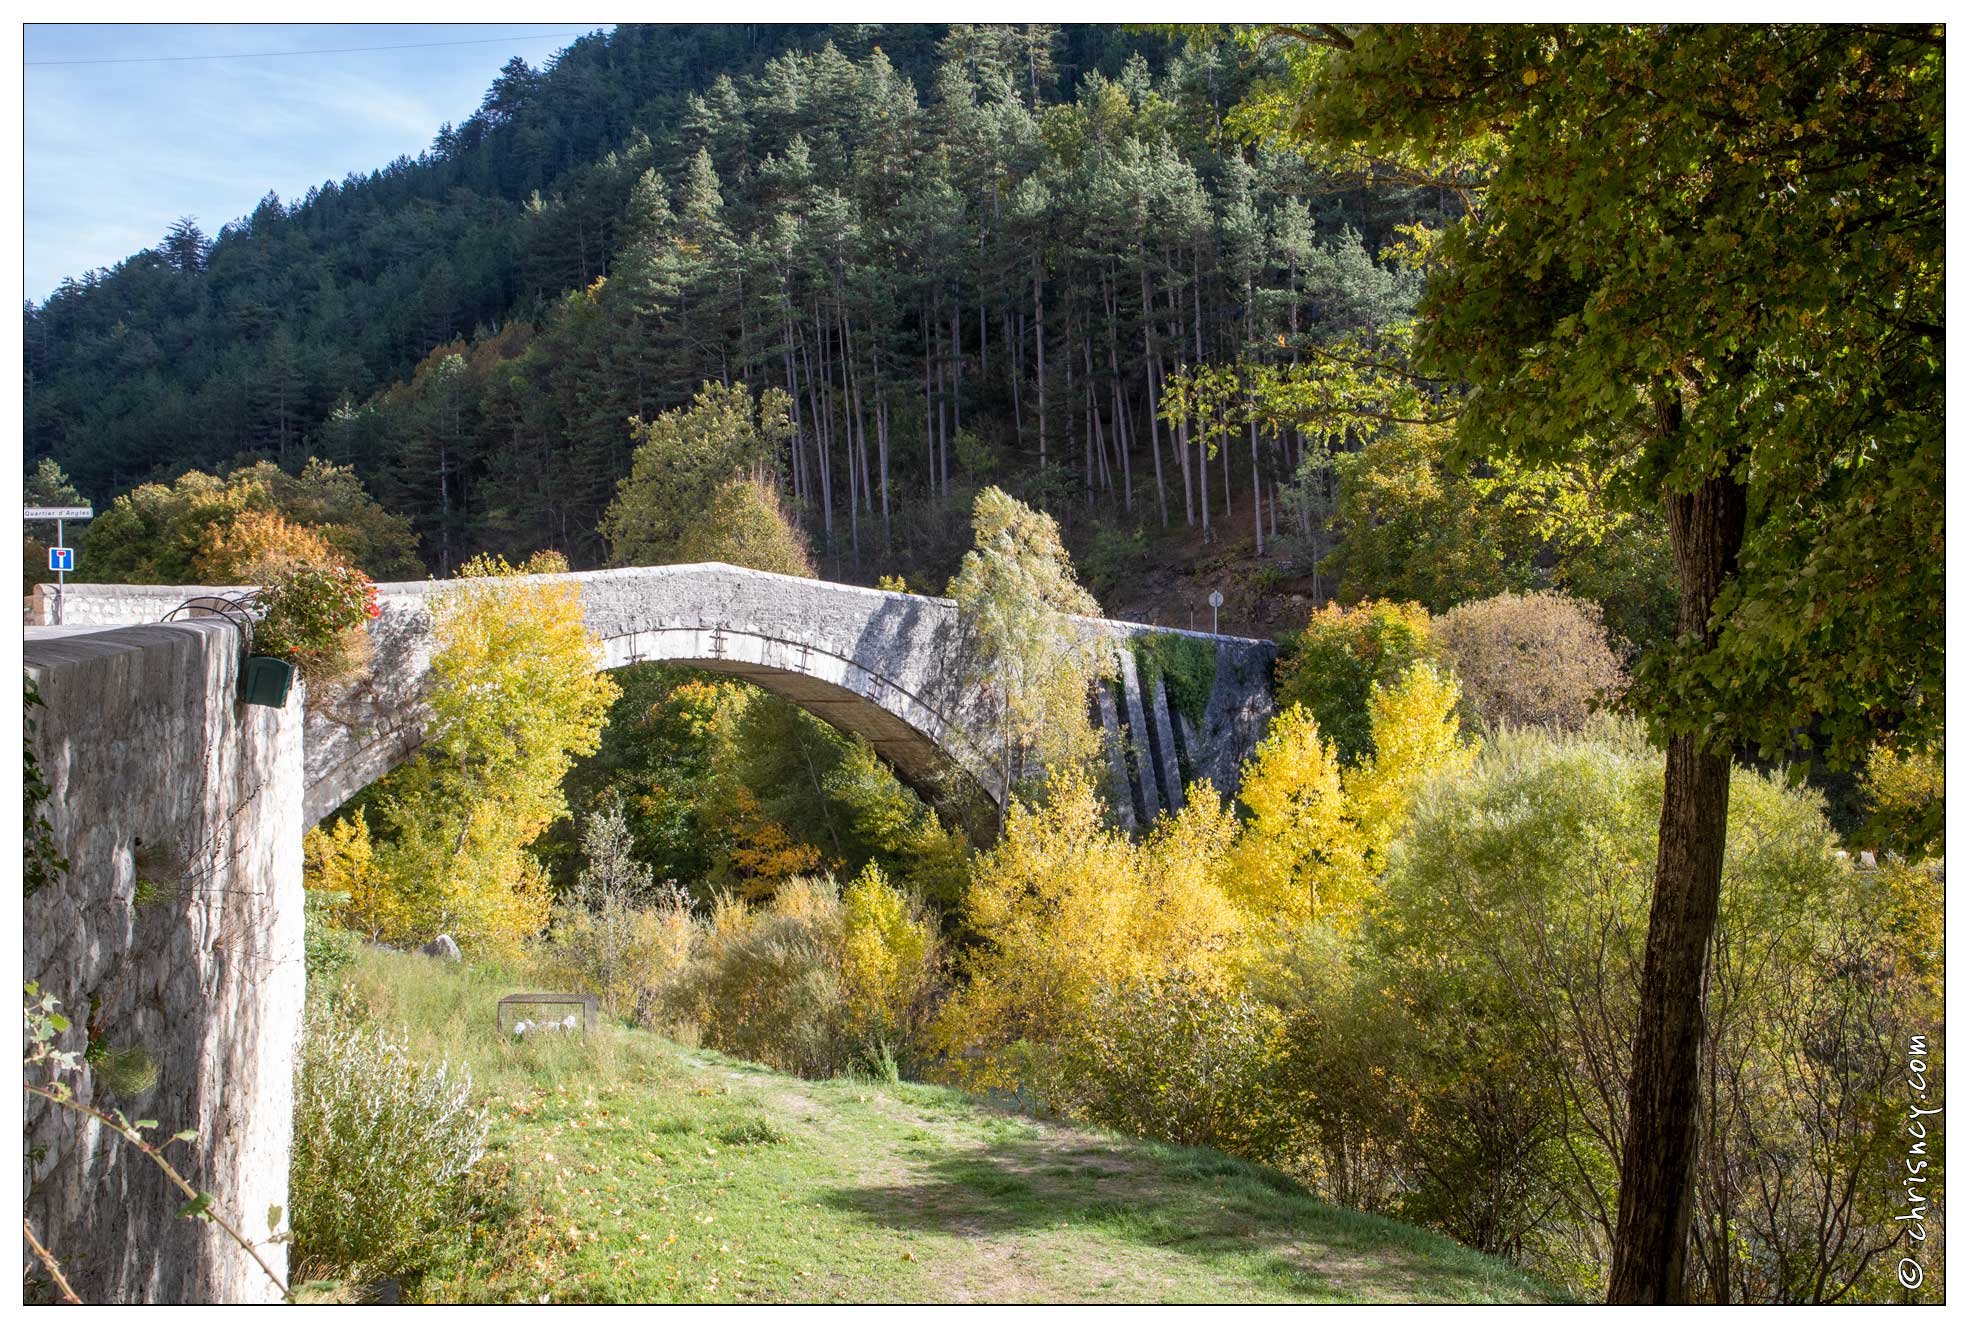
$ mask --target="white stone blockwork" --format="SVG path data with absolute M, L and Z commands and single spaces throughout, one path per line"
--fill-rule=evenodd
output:
M 24 901 L 24 975 L 61 1000 L 73 1023 L 65 1041 L 80 1053 L 90 1038 L 113 1052 L 139 1048 L 158 1068 L 153 1088 L 120 1096 L 86 1070 L 80 1077 L 83 1100 L 160 1124 L 151 1139 L 195 1129 L 197 1140 L 168 1146 L 174 1164 L 252 1237 L 267 1237 L 270 1206 L 286 1206 L 295 1058 L 304 996 L 302 845 L 304 796 L 303 705 L 299 685 L 283 710 L 236 704 L 238 646 L 232 628 L 206 621 L 116 629 L 28 628 L 24 663 L 45 704 L 35 712 L 37 756 L 52 792 L 45 811 L 69 867 L 60 880 Z M 65 1110 L 31 1098 L 26 1113 L 27 1217 L 87 1302 L 268 1302 L 279 1295 L 264 1273 L 215 1226 L 175 1217 L 183 1202 L 154 1165 L 103 1129 Z M 285 1245 L 263 1248 L 275 1271 L 285 1271 Z

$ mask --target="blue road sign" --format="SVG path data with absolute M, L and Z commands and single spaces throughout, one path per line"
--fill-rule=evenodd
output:
M 48 550 L 48 570 L 63 573 L 74 570 L 74 550 L 70 547 L 54 546 Z

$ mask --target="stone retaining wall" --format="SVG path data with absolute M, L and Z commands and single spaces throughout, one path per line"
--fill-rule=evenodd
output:
M 154 1086 L 119 1095 L 93 1070 L 80 1075 L 82 1100 L 159 1123 L 151 1139 L 195 1129 L 197 1140 L 168 1146 L 174 1164 L 251 1237 L 268 1237 L 269 1206 L 286 1204 L 292 1124 L 292 1075 L 304 995 L 302 923 L 303 731 L 300 685 L 282 710 L 236 704 L 237 645 L 233 628 L 206 622 L 115 629 L 28 628 L 24 662 L 42 697 L 35 748 L 52 793 L 45 810 L 69 868 L 59 881 L 24 901 L 24 975 L 61 1000 L 73 1024 L 65 1044 L 79 1053 L 89 1038 L 115 1053 L 137 1048 L 157 1066 Z M 149 1160 L 79 1115 L 31 1098 L 26 1111 L 26 1216 L 86 1301 L 127 1303 L 268 1301 L 279 1296 L 264 1273 L 214 1225 L 175 1217 L 183 1201 Z M 270 1264 L 285 1275 L 285 1245 L 263 1248 Z

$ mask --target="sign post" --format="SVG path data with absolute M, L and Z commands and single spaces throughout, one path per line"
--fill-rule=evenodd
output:
M 57 524 L 56 543 L 49 551 L 49 570 L 57 574 L 57 592 L 54 617 L 56 625 L 61 623 L 66 572 L 74 569 L 74 550 L 65 544 L 64 524 L 66 520 L 87 520 L 93 517 L 93 506 L 70 506 L 24 507 L 24 521 L 53 521 Z
M 1218 610 L 1224 602 L 1224 597 L 1221 591 L 1213 590 L 1208 597 L 1208 602 L 1212 610 L 1212 632 L 1214 636 L 1218 633 Z

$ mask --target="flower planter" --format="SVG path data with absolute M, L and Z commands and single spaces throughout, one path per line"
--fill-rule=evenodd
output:
M 286 703 L 295 675 L 295 665 L 273 657 L 256 655 L 247 658 L 241 676 L 239 694 L 240 701 L 246 704 L 268 706 L 278 708 Z

